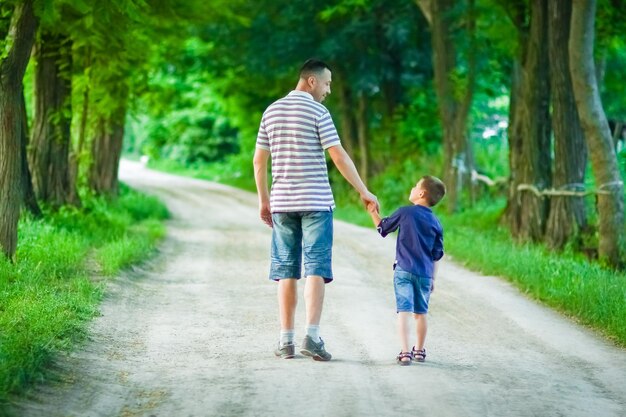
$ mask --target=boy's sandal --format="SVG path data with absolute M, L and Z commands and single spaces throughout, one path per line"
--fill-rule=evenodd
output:
M 416 350 L 415 345 L 412 349 L 411 354 L 414 360 L 418 362 L 424 362 L 426 357 L 426 352 L 425 348 L 420 350 Z
M 412 358 L 412 354 L 409 352 L 400 352 L 398 356 L 397 357 L 397 361 L 401 366 L 405 366 L 410 365 Z M 408 359 L 409 360 L 404 360 L 404 359 Z

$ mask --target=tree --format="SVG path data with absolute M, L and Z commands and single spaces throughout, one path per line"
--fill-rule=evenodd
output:
M 455 15 L 455 9 L 460 6 L 451 0 L 418 0 L 417 4 L 429 20 L 432 32 L 432 41 L 434 76 L 441 124 L 443 131 L 444 165 L 444 181 L 447 186 L 447 205 L 449 213 L 457 210 L 459 197 L 463 185 L 471 187 L 471 174 L 474 166 L 472 150 L 467 132 L 468 117 L 473 95 L 476 75 L 475 27 L 476 21 L 474 0 L 467 0 L 467 14 L 464 20 Z M 459 26 L 464 26 L 466 35 L 469 40 L 466 50 L 467 62 L 465 68 L 460 64 L 455 39 L 455 32 Z
M 33 0 L 22 0 L 15 5 L 7 33 L 2 38 L 0 61 L 0 215 L 0 246 L 3 253 L 10 258 L 14 255 L 17 243 L 17 226 L 22 198 L 22 153 L 21 149 L 23 121 L 22 94 L 22 81 L 34 40 L 37 23 L 34 11 Z
M 614 266 L 620 265 L 621 260 L 624 226 L 624 198 L 623 183 L 618 169 L 617 160 L 606 118 L 599 94 L 594 61 L 594 30 L 596 7 L 596 0 L 573 0 L 569 46 L 569 61 L 576 105 L 589 150 L 592 167 L 599 191 L 597 202 L 599 218 L 599 257 Z
M 36 196 L 54 207 L 58 207 L 70 203 L 76 204 L 77 193 L 72 190 L 74 185 L 70 182 L 69 156 L 71 137 L 71 119 L 72 115 L 71 102 L 71 39 L 65 34 L 42 29 L 34 46 L 35 72 L 35 110 L 31 143 L 29 147 L 29 159 Z
M 32 178 L 27 158 L 28 134 L 28 123 L 24 95 L 22 92 L 21 107 L 22 124 L 21 135 L 21 159 L 23 203 L 26 208 L 35 218 L 40 218 L 43 214 L 37 200 L 32 183 Z
M 508 5 L 508 13 L 519 32 L 518 59 L 514 66 L 511 91 L 511 104 L 509 128 L 510 165 L 511 173 L 507 209 L 507 217 L 512 234 L 520 240 L 532 240 L 537 241 L 543 239 L 548 206 L 543 198 L 530 191 L 535 190 L 542 191 L 551 185 L 550 170 L 551 160 L 549 151 L 550 145 L 549 89 L 547 37 L 547 0 L 531 0 L 530 5 L 530 25 L 526 27 L 525 18 L 526 9 L 523 2 L 515 1 Z
M 554 189 L 566 191 L 581 191 L 584 187 L 584 178 L 587 159 L 587 150 L 575 103 L 569 68 L 569 58 L 567 45 L 569 37 L 572 4 L 571 0 L 549 1 L 548 45 L 550 60 L 550 89 L 552 97 L 552 123 L 554 135 L 554 168 L 552 180 Z M 581 196 L 562 196 L 556 195 L 551 198 L 545 238 L 547 244 L 554 248 L 562 248 L 573 235 L 586 226 L 586 217 L 584 201 Z

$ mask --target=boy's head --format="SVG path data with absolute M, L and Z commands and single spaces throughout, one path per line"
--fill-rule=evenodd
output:
M 409 200 L 415 203 L 419 200 L 423 200 L 428 206 L 433 207 L 442 199 L 446 192 L 446 188 L 443 182 L 439 179 L 433 176 L 426 175 L 421 178 L 411 190 Z

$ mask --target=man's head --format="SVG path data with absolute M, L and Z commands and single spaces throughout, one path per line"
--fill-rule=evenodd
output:
M 439 179 L 433 176 L 426 175 L 421 178 L 411 190 L 409 200 L 413 202 L 422 199 L 431 207 L 436 205 L 444 196 L 446 192 L 446 188 L 443 182 Z
M 321 61 L 313 59 L 310 59 L 305 62 L 301 68 L 299 76 L 299 80 L 297 88 L 299 90 L 308 92 L 313 96 L 314 100 L 321 103 L 331 92 L 330 84 L 332 80 L 330 67 L 325 63 Z

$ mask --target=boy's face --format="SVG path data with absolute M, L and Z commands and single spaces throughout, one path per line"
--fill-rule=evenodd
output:
M 419 180 L 411 190 L 409 198 L 410 201 L 413 201 L 422 197 L 424 191 L 422 187 L 422 180 Z

